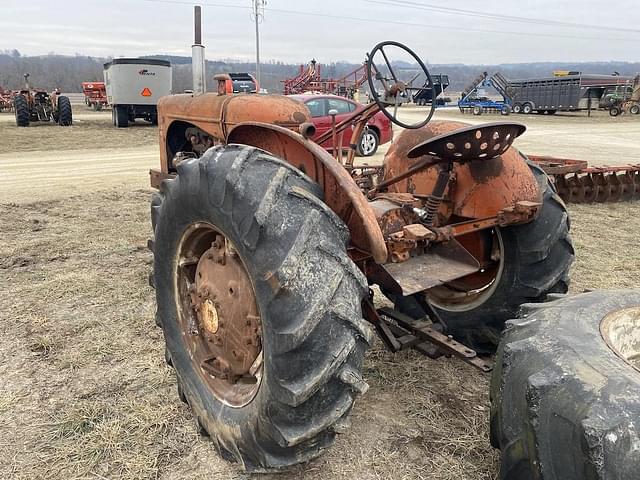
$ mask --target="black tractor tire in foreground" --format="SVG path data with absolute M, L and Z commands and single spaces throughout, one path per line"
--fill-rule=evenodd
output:
M 324 204 L 320 187 L 298 170 L 261 150 L 246 146 L 230 145 L 211 148 L 201 158 L 180 162 L 176 179 L 163 181 L 159 194 L 154 195 L 151 209 L 154 232 L 154 280 L 157 302 L 157 324 L 162 327 L 167 347 L 167 358 L 176 370 L 180 395 L 190 406 L 198 422 L 226 458 L 236 459 L 248 472 L 280 469 L 315 458 L 332 443 L 336 434 L 346 427 L 346 419 L 357 396 L 368 388 L 360 374 L 363 357 L 372 340 L 372 329 L 362 317 L 361 303 L 368 290 L 365 277 L 346 254 L 349 231 L 338 216 Z M 261 318 L 264 373 L 255 397 L 245 406 L 235 408 L 220 400 L 206 384 L 201 368 L 191 360 L 178 312 L 174 261 L 184 232 L 199 221 L 212 224 L 234 244 L 252 282 Z
M 474 303 L 464 306 L 448 306 L 436 301 L 435 293 L 427 294 L 437 313 L 447 326 L 447 333 L 482 353 L 495 352 L 505 321 L 515 317 L 521 304 L 544 301 L 549 293 L 567 293 L 570 267 L 574 259 L 574 249 L 569 232 L 570 226 L 565 204 L 555 190 L 548 176 L 536 165 L 528 163 L 537 180 L 542 193 L 543 205 L 536 219 L 530 223 L 497 229 L 497 234 L 501 243 L 502 265 L 494 282 Z M 396 308 L 415 318 L 425 315 L 411 298 L 396 299 Z
M 72 112 L 71 103 L 68 97 L 64 96 L 59 96 L 57 100 L 57 105 L 58 109 L 57 116 L 57 121 L 60 126 L 72 126 Z
M 19 127 L 25 127 L 29 126 L 30 120 L 30 115 L 28 103 L 27 99 L 22 95 L 16 95 L 14 99 L 14 108 L 15 112 L 16 124 Z
M 502 451 L 500 478 L 504 480 L 632 480 L 640 477 L 640 372 L 608 346 L 601 333 L 604 318 L 613 312 L 624 310 L 618 320 L 636 319 L 630 324 L 613 325 L 621 341 L 640 350 L 640 291 L 597 291 L 568 297 L 542 304 L 523 305 L 520 319 L 509 322 L 497 354 L 491 382 L 491 444 Z M 627 317 L 633 311 L 636 317 Z
M 610 107 L 609 112 L 610 116 L 616 117 L 617 116 L 621 114 L 621 112 L 622 112 L 620 107 L 614 105 Z
M 119 105 L 118 106 L 114 106 L 112 112 L 114 124 L 117 128 L 127 128 L 129 125 L 129 121 L 127 107 Z

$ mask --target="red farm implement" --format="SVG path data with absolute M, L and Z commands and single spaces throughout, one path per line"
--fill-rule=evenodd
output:
M 9 90 L 5 90 L 0 86 L 0 112 L 7 111 L 13 111 L 13 99 L 15 95 L 14 91 Z
M 283 92 L 285 95 L 296 94 L 301 94 L 307 92 L 315 92 L 325 94 L 334 94 L 350 98 L 354 98 L 355 93 L 367 80 L 366 67 L 365 63 L 343 76 L 338 78 L 322 78 L 321 73 L 321 66 L 313 59 L 306 68 L 301 64 L 299 72 L 296 76 L 283 81 L 284 85 Z
M 572 203 L 612 202 L 640 199 L 640 164 L 633 165 L 605 166 L 594 167 L 588 165 L 587 161 L 567 159 L 544 156 L 529 155 L 528 158 L 539 165 L 553 180 L 560 196 L 564 201 Z
M 82 88 L 85 99 L 85 104 L 97 111 L 108 105 L 105 86 L 104 82 L 82 82 Z

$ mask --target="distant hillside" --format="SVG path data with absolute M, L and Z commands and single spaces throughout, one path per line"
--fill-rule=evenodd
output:
M 35 56 L 23 56 L 16 50 L 0 53 L 0 87 L 17 90 L 23 83 L 22 73 L 30 73 L 32 85 L 49 90 L 57 87 L 66 92 L 79 92 L 81 81 L 93 81 L 102 80 L 102 64 L 111 59 L 85 56 L 67 56 L 57 55 Z M 460 91 L 481 72 L 486 71 L 492 73 L 499 71 L 509 79 L 549 76 L 553 70 L 576 70 L 585 73 L 609 74 L 615 72 L 625 75 L 634 75 L 640 71 L 640 63 L 616 62 L 566 63 L 531 63 L 486 65 L 465 65 L 461 64 L 441 65 L 436 64 L 428 66 L 432 73 L 447 73 L 451 82 L 450 91 Z M 298 72 L 299 66 L 273 61 L 262 65 L 261 70 L 262 86 L 272 92 L 281 92 L 283 79 L 293 76 Z M 191 57 L 155 55 L 146 57 L 171 60 L 173 67 L 173 85 L 176 92 L 191 88 Z M 212 77 L 215 73 L 230 72 L 254 72 L 255 64 L 230 60 L 206 61 L 208 86 L 210 90 L 214 88 Z M 344 62 L 335 62 L 322 65 L 322 75 L 328 77 L 341 77 L 360 65 Z M 415 72 L 414 67 L 403 63 L 401 69 Z

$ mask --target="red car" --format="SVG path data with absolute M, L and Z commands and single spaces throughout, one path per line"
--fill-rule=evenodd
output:
M 292 97 L 304 103 L 311 112 L 313 122 L 316 128 L 316 138 L 331 129 L 332 121 L 329 111 L 334 109 L 338 112 L 336 116 L 336 123 L 340 122 L 348 115 L 357 110 L 362 110 L 364 106 L 352 100 L 343 97 L 332 95 L 292 95 Z M 372 156 L 377 150 L 379 145 L 390 142 L 393 138 L 392 123 L 382 112 L 378 112 L 368 123 L 368 128 L 363 134 L 358 145 L 357 153 L 361 156 Z M 345 130 L 342 141 L 342 148 L 348 148 L 351 136 L 349 130 Z M 332 138 L 320 145 L 328 150 L 333 150 Z

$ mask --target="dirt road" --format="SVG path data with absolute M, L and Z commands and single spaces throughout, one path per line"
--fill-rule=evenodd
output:
M 0 115 L 0 133 L 5 153 L 0 154 L 0 418 L 0 479 L 245 479 L 250 478 L 219 457 L 210 442 L 198 436 L 189 409 L 177 400 L 174 372 L 164 364 L 162 335 L 154 325 L 154 293 L 147 285 L 151 257 L 145 246 L 150 235 L 148 169 L 157 163 L 156 128 L 141 126 L 124 131 L 111 128 L 109 112 L 76 114 L 76 124 L 67 130 L 50 124 L 21 130 L 12 125 L 10 115 Z M 377 479 L 489 480 L 496 477 L 498 454 L 489 446 L 487 377 L 455 360 L 430 361 L 411 352 L 391 355 L 378 343 L 366 357 L 364 374 L 372 388 L 354 407 L 350 428 L 323 457 L 289 473 L 257 477 L 264 480 Z M 573 292 L 588 288 L 637 287 L 640 259 L 638 203 L 570 207 L 577 260 L 572 273 Z M 531 120 L 531 130 L 545 131 L 532 144 L 542 149 L 558 129 L 569 129 L 586 141 L 598 129 L 590 123 L 562 125 L 546 118 Z M 638 134 L 636 124 L 625 122 L 615 126 L 630 135 Z M 577 153 L 583 156 L 597 148 L 587 142 Z
M 148 169 L 158 163 L 157 128 L 139 121 L 134 128 L 116 129 L 111 126 L 111 111 L 93 112 L 78 106 L 74 115 L 74 125 L 65 129 L 49 124 L 37 124 L 25 129 L 14 128 L 12 113 L 0 114 L 0 133 L 9 153 L 0 153 L 0 202 L 15 198 L 25 202 L 32 198 L 53 198 L 72 188 L 74 192 L 89 192 L 103 184 L 145 188 L 148 184 Z M 591 119 L 582 114 L 566 115 L 512 115 L 508 117 L 497 115 L 474 116 L 460 114 L 456 109 L 439 109 L 436 114 L 435 119 L 466 121 L 470 123 L 510 120 L 526 123 L 528 131 L 516 141 L 516 146 L 526 153 L 584 159 L 593 164 L 620 164 L 640 162 L 636 140 L 640 135 L 640 119 L 633 117 L 610 118 L 605 112 L 596 112 Z M 417 122 L 425 113 L 425 107 L 401 107 L 400 117 L 408 122 Z M 381 164 L 387 145 L 381 147 L 377 155 L 365 160 L 371 164 Z M 37 197 L 31 190 L 41 190 Z

